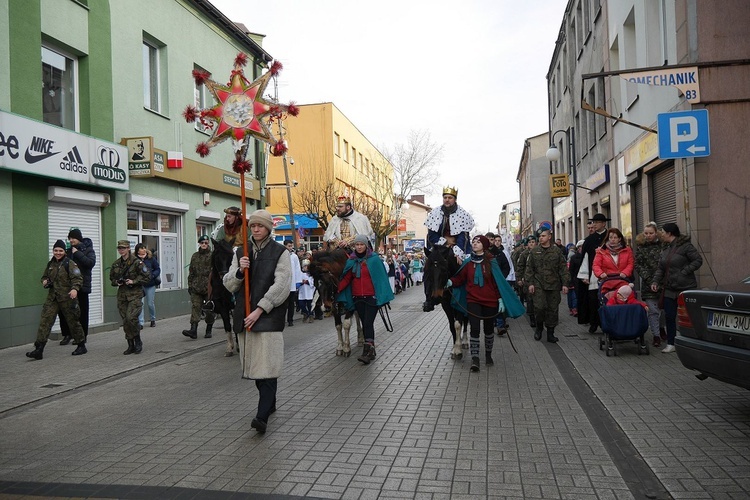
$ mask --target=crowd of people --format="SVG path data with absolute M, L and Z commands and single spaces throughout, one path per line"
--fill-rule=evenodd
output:
M 200 321 L 206 321 L 205 338 L 211 338 L 213 324 L 224 309 L 228 357 L 239 351 L 243 378 L 254 380 L 260 398 L 252 427 L 261 433 L 267 430 L 269 417 L 276 409 L 278 378 L 283 371 L 284 327 L 294 327 L 295 312 L 302 315 L 302 324 L 324 319 L 323 303 L 310 270 L 315 252 L 339 250 L 346 260 L 336 281 L 335 300 L 343 310 L 357 313 L 364 331 L 364 346 L 358 360 L 366 366 L 376 359 L 374 322 L 379 309 L 408 287 L 424 285 L 423 311 L 432 311 L 444 289 L 450 297 L 450 305 L 468 318 L 472 372 L 480 371 L 480 333 L 483 337 L 485 366 L 494 365 L 492 354 L 495 333 L 502 336 L 508 332 L 508 319 L 527 315 L 535 341 L 559 342 L 555 332 L 562 295 L 567 295 L 568 312 L 593 335 L 600 327 L 598 310 L 601 305 L 638 304 L 646 309 L 654 348 L 666 343 L 662 353 L 674 352 L 678 293 L 698 286 L 695 275 L 703 259 L 677 225 L 648 223 L 631 248 L 619 228 L 608 228 L 605 214 L 595 214 L 588 222 L 588 236 L 574 244 L 563 245 L 546 226 L 521 240 L 511 249 L 505 248 L 501 235 L 489 233 L 471 236 L 475 224 L 470 214 L 457 204 L 458 189 L 446 186 L 443 191 L 443 203 L 431 211 L 424 222 L 428 229 L 426 248 L 402 253 L 375 250 L 375 235 L 366 217 L 354 210 L 348 196 L 336 199 L 336 211 L 318 248 L 294 247 L 294 240 L 274 241 L 272 215 L 265 210 L 256 210 L 247 217 L 248 237 L 244 243 L 240 237 L 243 215 L 238 207 L 226 208 L 224 221 L 211 236 L 201 235 L 189 265 L 190 327 L 181 334 L 196 341 Z M 49 292 L 42 311 L 34 349 L 25 355 L 40 361 L 55 318 L 60 316 L 63 346 L 73 341 L 76 356 L 87 353 L 89 295 L 96 258 L 91 241 L 73 227 L 68 236 L 69 243 L 57 240 L 40 282 Z M 139 242 L 132 251 L 129 240 L 117 241 L 118 257 L 109 268 L 110 285 L 117 288 L 117 304 L 127 344 L 124 356 L 143 352 L 141 333 L 146 321 L 155 326 L 154 290 L 160 285 L 160 265 L 150 250 Z M 454 270 L 441 282 L 425 268 L 434 268 L 438 255 Z M 219 288 L 227 294 L 225 301 L 216 295 Z

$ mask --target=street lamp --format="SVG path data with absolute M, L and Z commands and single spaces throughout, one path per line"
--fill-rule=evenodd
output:
M 551 162 L 558 162 L 561 157 L 561 153 L 555 145 L 554 137 L 561 132 L 565 134 L 568 145 L 568 163 L 569 167 L 572 171 L 573 181 L 572 179 L 573 195 L 573 213 L 574 235 L 574 239 L 577 243 L 579 236 L 577 217 L 577 169 L 575 165 L 575 128 L 569 128 L 567 129 L 561 129 L 556 131 L 552 134 L 550 147 L 547 151 L 545 157 Z

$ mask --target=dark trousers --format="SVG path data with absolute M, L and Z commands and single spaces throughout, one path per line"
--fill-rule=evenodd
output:
M 298 291 L 294 291 L 289 294 L 287 301 L 287 322 L 292 324 L 296 305 L 297 301 Z
M 675 298 L 664 297 L 663 302 L 663 306 L 665 317 L 665 323 L 667 334 L 667 345 L 674 345 L 676 334 L 677 302 Z
M 491 307 L 475 303 L 469 302 L 467 306 L 470 330 L 470 352 L 472 357 L 478 357 L 479 353 L 480 339 L 480 331 L 483 330 L 485 339 L 485 352 L 492 352 L 494 341 L 494 329 L 495 319 L 498 314 L 498 307 Z
M 600 321 L 598 312 L 599 308 L 599 303 L 598 290 L 588 290 L 586 298 L 588 304 L 589 320 L 591 327 L 597 327 L 600 325 Z M 580 300 L 579 305 L 580 307 Z
M 259 392 L 259 396 L 258 409 L 256 417 L 266 423 L 272 411 L 275 407 L 278 381 L 275 377 L 270 379 L 255 379 L 255 385 Z
M 85 338 L 88 334 L 89 320 L 89 294 L 80 292 L 77 297 L 80 310 L 80 316 L 79 321 L 83 330 Z M 73 337 L 69 326 L 62 313 L 58 313 L 58 317 L 62 335 L 64 336 Z
M 362 323 L 363 333 L 366 343 L 374 345 L 374 322 L 379 308 L 377 307 L 375 297 L 355 297 L 353 298 L 356 311 Z

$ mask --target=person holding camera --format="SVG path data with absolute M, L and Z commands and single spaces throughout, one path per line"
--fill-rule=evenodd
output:
M 66 243 L 58 239 L 53 246 L 53 256 L 47 265 L 41 281 L 44 288 L 49 290 L 43 307 L 34 350 L 26 353 L 27 357 L 38 360 L 43 359 L 43 352 L 56 317 L 59 311 L 64 316 L 74 338 L 77 342 L 77 349 L 71 354 L 76 355 L 87 354 L 83 330 L 79 321 L 80 310 L 76 299 L 83 284 L 83 277 L 76 263 L 66 256 Z
M 128 347 L 122 354 L 128 355 L 132 353 L 139 354 L 142 350 L 143 346 L 140 334 L 139 316 L 142 310 L 143 286 L 147 284 L 151 278 L 150 274 L 144 263 L 133 254 L 130 249 L 130 244 L 128 240 L 119 240 L 117 244 L 117 251 L 120 256 L 112 265 L 110 269 L 110 279 L 112 286 L 118 287 L 117 298 L 118 311 L 122 319 Z

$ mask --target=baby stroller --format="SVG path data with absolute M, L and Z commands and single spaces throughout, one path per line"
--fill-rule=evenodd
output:
M 649 348 L 644 339 L 644 335 L 649 329 L 647 313 L 643 306 L 636 304 L 607 305 L 608 298 L 616 292 L 619 287 L 629 283 L 618 275 L 600 280 L 598 296 L 600 305 L 599 310 L 600 324 L 604 334 L 599 343 L 600 350 L 604 350 L 606 345 L 606 356 L 617 356 L 617 343 L 633 341 L 638 345 L 638 354 L 649 355 Z

